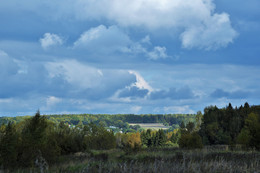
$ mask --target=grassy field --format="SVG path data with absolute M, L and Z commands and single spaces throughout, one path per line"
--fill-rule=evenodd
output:
M 126 173 L 131 172 L 148 173 L 162 173 L 166 172 L 185 173 L 209 173 L 207 172 L 220 173 L 224 172 L 227 173 L 239 172 L 259 173 L 260 167 L 260 153 L 255 151 L 216 151 L 194 150 L 181 150 L 177 148 L 154 148 L 152 149 L 148 148 L 134 153 L 126 153 L 119 149 L 97 151 L 92 151 L 89 153 L 79 153 L 72 155 L 62 156 L 57 163 L 50 166 L 47 172 L 55 173 L 62 172 L 69 172 L 73 173 L 80 172 L 80 173 L 87 172 L 99 173 L 100 172 Z M 36 169 L 30 169 L 26 170 L 16 170 L 20 173 L 29 172 L 40 172 Z
M 161 129 L 165 129 L 165 130 L 170 128 L 170 126 L 165 126 L 161 123 L 130 123 L 128 124 L 134 126 L 135 125 L 139 125 L 141 128 L 146 129 L 152 129 L 156 130 Z

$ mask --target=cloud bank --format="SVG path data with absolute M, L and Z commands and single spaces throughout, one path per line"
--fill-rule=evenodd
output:
M 212 0 L 153 0 L 149 1 L 145 0 L 103 0 L 97 1 L 89 0 L 87 1 L 77 1 L 76 9 L 78 9 L 77 16 L 82 19 L 107 19 L 115 22 L 119 25 L 125 27 L 144 27 L 151 31 L 153 30 L 168 29 L 181 30 L 180 39 L 184 48 L 197 48 L 209 50 L 227 46 L 228 44 L 233 42 L 234 38 L 239 34 L 232 28 L 230 19 L 228 13 L 215 13 L 215 5 Z
M 89 22 L 96 21 L 103 24 L 108 23 L 126 28 L 144 28 L 148 32 L 154 33 L 167 30 L 173 32 L 172 35 L 179 35 L 180 40 L 183 48 L 193 48 L 210 50 L 224 47 L 233 42 L 238 35 L 237 31 L 232 27 L 229 15 L 225 12 L 216 12 L 216 7 L 213 0 L 147 0 L 84 0 L 73 0 L 55 1 L 49 0 L 43 1 L 35 0 L 31 0 L 27 3 L 16 2 L 19 10 L 23 12 L 32 11 L 38 15 L 55 20 L 65 19 L 70 20 L 85 21 Z M 48 34 L 44 37 L 43 46 L 48 48 L 48 45 L 61 44 L 61 40 L 55 35 Z M 14 3 L 3 3 L 3 8 L 12 6 Z M 94 34 L 94 30 L 92 33 L 85 33 L 88 34 Z

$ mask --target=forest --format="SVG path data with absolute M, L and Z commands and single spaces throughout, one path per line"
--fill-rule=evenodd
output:
M 253 172 L 260 169 L 260 106 L 250 106 L 247 102 L 242 106 L 233 108 L 231 104 L 222 109 L 215 106 L 206 107 L 203 115 L 200 111 L 196 114 L 178 115 L 94 115 L 90 114 L 74 115 L 41 115 L 39 110 L 34 116 L 18 117 L 2 117 L 0 129 L 0 169 L 9 172 L 32 172 L 133 172 L 137 171 L 142 172 L 197 172 L 240 172 Z M 159 122 L 172 127 L 167 130 L 158 130 L 129 127 L 129 123 L 157 123 Z M 122 130 L 119 132 L 107 127 L 114 125 Z

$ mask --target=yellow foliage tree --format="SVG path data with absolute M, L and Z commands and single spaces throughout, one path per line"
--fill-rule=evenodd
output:
M 141 147 L 141 136 L 139 132 L 135 133 L 133 133 L 128 136 L 128 143 L 132 149 L 139 148 Z

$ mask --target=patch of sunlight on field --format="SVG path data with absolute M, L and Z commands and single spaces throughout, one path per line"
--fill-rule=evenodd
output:
M 155 130 L 162 129 L 168 129 L 171 127 L 169 126 L 164 126 L 163 123 L 129 123 L 129 125 L 134 126 L 135 125 L 139 125 L 141 128 L 146 129 L 157 129 Z

